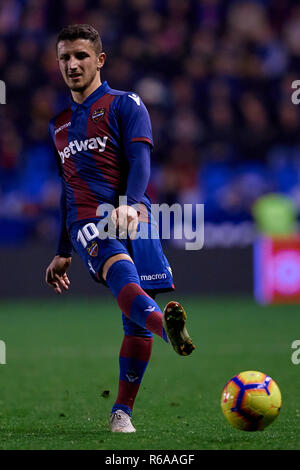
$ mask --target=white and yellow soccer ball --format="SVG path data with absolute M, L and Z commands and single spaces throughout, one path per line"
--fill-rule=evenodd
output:
M 264 373 L 256 371 L 244 371 L 231 378 L 226 384 L 222 392 L 221 401 L 221 408 L 226 418 L 231 425 L 238 429 L 246 431 L 252 431 L 263 430 L 275 420 L 279 413 L 282 405 L 282 401 L 280 389 L 274 380 L 269 376 Z

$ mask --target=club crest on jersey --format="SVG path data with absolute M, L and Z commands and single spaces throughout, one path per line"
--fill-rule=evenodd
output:
M 100 119 L 105 115 L 105 108 L 100 108 L 95 110 L 94 110 L 92 114 L 91 118 L 93 122 L 97 122 Z
M 97 257 L 98 253 L 98 244 L 95 240 L 87 249 L 88 252 L 90 256 L 95 257 Z

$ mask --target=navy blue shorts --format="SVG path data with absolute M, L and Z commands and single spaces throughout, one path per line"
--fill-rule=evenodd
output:
M 99 219 L 96 218 L 77 222 L 72 225 L 70 229 L 70 237 L 74 249 L 83 260 L 94 280 L 107 286 L 101 275 L 103 265 L 107 259 L 114 255 L 122 253 L 129 255 L 132 259 L 135 265 L 140 278 L 141 287 L 145 290 L 150 290 L 156 292 L 166 292 L 174 290 L 174 283 L 170 266 L 168 261 L 164 255 L 156 227 L 147 222 L 139 222 L 138 230 L 144 233 L 152 230 L 158 235 L 154 238 L 137 238 L 133 240 L 116 238 L 106 238 L 103 240 L 99 238 L 99 231 L 97 227 Z

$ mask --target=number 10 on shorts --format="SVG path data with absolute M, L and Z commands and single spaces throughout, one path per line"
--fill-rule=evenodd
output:
M 96 238 L 100 238 L 99 236 L 99 232 L 95 224 L 93 223 L 87 223 L 82 229 L 78 230 L 77 237 L 77 241 L 81 242 L 82 246 L 86 249 L 88 242 Z

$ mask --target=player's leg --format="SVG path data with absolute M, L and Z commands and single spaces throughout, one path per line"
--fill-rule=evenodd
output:
M 140 232 L 142 236 L 131 241 L 130 250 L 138 273 L 140 274 L 141 284 L 144 290 L 152 292 L 169 292 L 175 289 L 174 282 L 170 265 L 164 253 L 159 236 L 158 228 L 155 222 L 152 218 L 151 221 L 140 222 Z M 186 314 L 182 306 L 177 302 L 172 301 L 167 304 L 163 312 L 163 325 L 169 340 L 176 352 L 181 355 L 188 355 L 193 351 L 194 347 L 185 327 L 186 319 Z
M 116 401 L 111 412 L 121 409 L 131 416 L 136 396 L 151 356 L 153 340 L 153 336 L 150 331 L 142 328 L 128 319 L 123 313 L 122 315 L 124 335 L 119 358 L 120 376 L 118 394 Z
M 166 342 L 170 342 L 177 353 L 181 355 L 189 355 L 193 351 L 194 346 L 185 327 L 186 319 L 186 315 L 182 306 L 177 302 L 169 302 L 165 308 L 163 314 L 155 301 L 140 287 L 140 279 L 135 266 L 129 255 L 119 254 L 109 258 L 104 264 L 102 272 L 103 279 L 104 279 L 116 298 L 120 308 L 129 319 L 141 326 L 162 337 Z
M 139 246 L 139 255 L 135 252 L 134 263 L 129 255 L 128 248 L 122 241 L 114 239 L 100 239 L 95 236 L 98 231 L 96 225 L 99 219 L 91 219 L 82 223 L 74 224 L 70 231 L 73 247 L 85 262 L 94 280 L 105 283 L 110 288 L 117 300 L 122 312 L 135 323 L 162 337 L 166 342 L 170 342 L 178 354 L 183 355 L 190 354 L 194 348 L 185 328 L 185 313 L 182 307 L 177 303 L 169 303 L 164 310 L 164 318 L 158 305 L 142 288 L 140 284 L 140 278 L 135 263 L 139 261 L 144 265 L 147 260 L 151 262 L 156 253 L 161 253 L 161 248 L 156 250 L 155 246 L 146 247 L 144 239 Z M 82 233 L 86 227 L 93 228 L 93 236 L 83 240 Z M 132 250 L 134 253 L 134 247 L 132 243 Z
M 158 335 L 168 342 L 168 338 L 163 325 L 163 316 L 161 311 L 155 300 L 148 295 L 140 286 L 140 280 L 135 265 L 128 255 L 121 253 L 111 257 L 104 263 L 102 271 L 102 276 L 115 297 L 121 310 L 127 318 L 141 327 L 151 331 L 153 333 Z
M 149 362 L 152 350 L 153 336 L 151 332 L 139 326 L 131 321 L 122 313 L 124 336 L 120 352 L 119 359 L 120 374 L 119 378 L 118 393 L 115 403 L 112 408 L 110 423 L 113 432 L 136 432 L 131 422 L 132 411 L 137 394 L 146 369 Z

